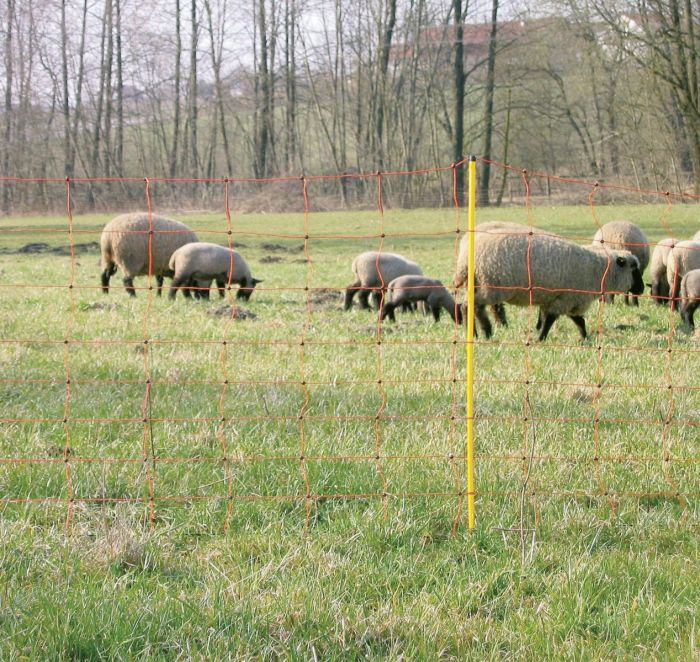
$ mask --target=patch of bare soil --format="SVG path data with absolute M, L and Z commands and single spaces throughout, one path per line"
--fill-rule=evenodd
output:
M 281 256 L 267 255 L 260 258 L 259 262 L 262 263 L 276 263 L 280 262 L 284 259 Z
M 70 245 L 58 246 L 52 246 L 43 242 L 32 242 L 18 248 L 4 248 L 0 249 L 0 254 L 8 254 L 12 255 L 23 254 L 34 255 L 36 254 L 75 255 L 91 252 L 99 252 L 100 246 L 98 242 L 77 243 L 72 245 L 72 253 Z
M 304 245 L 288 246 L 276 243 L 263 243 L 260 247 L 264 250 L 271 252 L 279 252 L 296 253 L 304 251 Z
M 210 307 L 207 311 L 207 315 L 225 317 L 232 317 L 237 320 L 256 319 L 258 315 L 251 311 L 240 307 L 241 306 L 231 306 L 229 303 L 224 305 Z
M 318 288 L 320 289 L 313 290 L 310 299 L 312 304 L 317 307 L 335 307 L 340 304 L 342 299 L 341 292 L 331 288 Z

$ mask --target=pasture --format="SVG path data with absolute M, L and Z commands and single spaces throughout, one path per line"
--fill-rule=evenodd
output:
M 341 290 L 352 281 L 351 257 L 378 247 L 417 259 L 426 274 L 450 284 L 465 217 L 450 210 L 372 211 L 234 215 L 230 225 L 223 213 L 181 214 L 158 210 L 195 228 L 201 240 L 226 243 L 229 236 L 263 282 L 234 318 L 214 291 L 210 302 L 156 297 L 148 278 L 137 278 L 137 299 L 126 296 L 117 273 L 108 296 L 99 291 L 99 233 L 111 215 L 76 215 L 70 228 L 65 217 L 20 217 L 3 220 L 0 236 L 0 570 L 0 659 L 277 659 L 691 658 L 699 652 L 698 516 L 700 487 L 698 342 L 671 312 L 643 297 L 640 307 L 594 304 L 587 315 L 590 338 L 582 343 L 571 320 L 558 320 L 545 343 L 534 343 L 535 310 L 508 308 L 509 325 L 476 345 L 477 531 L 467 531 L 465 489 L 465 331 L 449 320 L 397 312 L 397 323 L 377 323 L 377 312 L 343 311 Z M 667 235 L 664 226 L 685 239 L 700 229 L 697 205 L 598 206 L 599 222 L 628 217 L 644 229 L 652 243 Z M 589 207 L 535 207 L 530 218 L 537 226 L 583 240 L 596 230 Z M 478 220 L 529 220 L 523 209 L 480 210 Z

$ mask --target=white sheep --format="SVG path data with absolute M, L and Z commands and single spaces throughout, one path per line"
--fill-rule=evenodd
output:
M 640 294 L 644 288 L 637 258 L 627 251 L 593 249 L 581 246 L 560 237 L 534 232 L 486 232 L 475 247 L 475 315 L 486 338 L 492 335 L 491 325 L 484 306 L 505 303 L 521 306 L 536 305 L 540 307 L 541 326 L 539 340 L 545 340 L 552 325 L 559 315 L 568 315 L 574 322 L 584 340 L 587 335 L 583 314 L 601 294 L 614 292 Z
M 262 281 L 252 276 L 250 268 L 244 258 L 239 252 L 220 245 L 207 242 L 197 242 L 180 247 L 171 256 L 169 266 L 173 273 L 173 279 L 169 294 L 169 299 L 175 299 L 178 288 L 188 288 L 201 287 L 215 279 L 221 295 L 226 286 L 234 283 L 238 284 L 237 298 L 248 300 L 255 286 Z M 183 293 L 187 297 L 188 289 L 184 289 Z
M 369 251 L 360 254 L 354 258 L 351 268 L 356 277 L 355 281 L 347 286 L 344 305 L 344 309 L 348 310 L 352 305 L 353 298 L 357 292 L 360 308 L 365 309 L 369 308 L 368 298 L 372 293 L 372 298 L 377 308 L 381 307 L 384 292 L 391 281 L 403 275 L 422 275 L 423 273 L 419 265 L 413 261 L 399 254 L 376 251 Z
M 672 249 L 667 258 L 667 278 L 669 286 L 669 297 L 673 308 L 675 308 L 674 303 L 677 297 L 681 280 L 686 273 L 692 270 L 700 268 L 700 241 L 679 241 Z
M 173 275 L 169 268 L 169 261 L 174 251 L 184 244 L 198 241 L 196 234 L 185 224 L 162 216 L 145 212 L 138 212 L 119 215 L 107 223 L 102 232 L 100 241 L 101 249 L 101 283 L 103 292 L 108 292 L 110 279 L 118 268 L 122 270 L 124 286 L 129 295 L 136 296 L 133 281 L 134 277 L 144 275 L 155 275 L 157 283 L 157 295 L 161 294 L 164 277 Z
M 644 272 L 649 262 L 650 254 L 649 243 L 646 235 L 638 225 L 625 220 L 616 220 L 607 223 L 600 227 L 593 237 L 592 243 L 615 250 L 627 250 L 638 258 L 640 273 Z M 625 293 L 625 300 L 627 304 L 639 305 L 637 296 L 631 298 Z M 614 295 L 606 295 L 606 299 L 611 303 L 614 299 Z
M 475 228 L 474 237 L 475 250 L 481 241 L 490 234 L 541 234 L 549 236 L 559 236 L 542 229 L 527 225 L 504 221 L 491 221 L 478 224 Z M 466 286 L 467 282 L 469 236 L 467 233 L 461 240 L 453 284 L 456 289 Z M 497 323 L 503 326 L 508 326 L 504 304 L 496 304 L 490 307 Z M 485 309 L 482 314 L 486 316 Z
M 694 330 L 694 315 L 695 311 L 700 305 L 700 269 L 695 269 L 688 272 L 683 276 L 680 287 L 680 300 L 681 298 L 680 312 L 682 319 Z
M 441 309 L 445 309 L 456 323 L 461 324 L 462 320 L 461 308 L 456 304 L 454 299 L 444 286 L 441 281 L 424 276 L 406 275 L 393 279 L 388 286 L 388 293 L 392 301 L 384 303 L 380 317 L 381 321 L 387 316 L 395 322 L 394 310 L 399 306 L 420 302 L 424 302 L 433 315 L 436 322 L 439 321 Z
M 661 240 L 655 246 L 651 256 L 649 275 L 651 280 L 649 284 L 652 298 L 660 305 L 667 305 L 670 288 L 667 275 L 667 265 L 668 257 L 672 249 L 679 240 L 669 237 Z

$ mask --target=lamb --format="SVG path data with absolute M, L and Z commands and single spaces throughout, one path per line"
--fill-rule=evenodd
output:
M 669 286 L 669 297 L 673 308 L 676 308 L 674 303 L 677 298 L 680 283 L 685 274 L 692 270 L 700 268 L 700 242 L 696 241 L 681 241 L 676 244 L 669 253 L 667 260 L 667 278 Z
M 627 250 L 637 257 L 639 262 L 640 274 L 644 272 L 649 262 L 650 252 L 648 239 L 642 229 L 635 224 L 625 220 L 615 220 L 607 223 L 600 227 L 593 238 L 592 243 L 615 250 Z M 638 306 L 639 302 L 637 297 L 630 298 L 625 292 L 625 303 Z M 606 299 L 611 303 L 614 299 L 614 294 L 606 295 Z
M 444 286 L 441 281 L 424 276 L 406 275 L 393 279 L 388 286 L 388 292 L 391 296 L 391 301 L 384 304 L 379 319 L 384 320 L 387 316 L 395 322 L 394 310 L 400 305 L 411 303 L 425 302 L 426 306 L 430 309 L 436 322 L 439 320 L 442 307 L 448 312 L 456 323 L 461 324 L 462 320 L 461 308 L 456 304 L 454 299 Z
M 680 287 L 680 300 L 681 298 L 680 313 L 682 318 L 694 331 L 694 315 L 695 311 L 700 305 L 700 269 L 695 269 L 688 272 L 683 276 Z
M 359 291 L 358 297 L 360 308 L 369 309 L 368 299 L 371 292 L 376 308 L 380 308 L 387 285 L 396 278 L 405 275 L 424 275 L 419 265 L 411 260 L 399 254 L 375 251 L 369 251 L 360 254 L 353 259 L 352 270 L 356 276 L 356 280 L 347 286 L 344 305 L 345 310 L 350 309 L 355 295 Z
M 667 276 L 667 265 L 668 257 L 673 247 L 678 243 L 676 239 L 669 237 L 658 242 L 653 250 L 650 263 L 651 295 L 658 305 L 663 305 L 667 304 L 670 290 L 669 282 Z
M 200 287 L 202 283 L 210 283 L 215 279 L 221 295 L 226 285 L 232 283 L 238 284 L 237 299 L 249 300 L 255 286 L 262 281 L 253 277 L 246 261 L 239 252 L 220 245 L 206 242 L 198 242 L 182 246 L 171 255 L 169 266 L 174 273 L 169 294 L 169 299 L 175 299 L 178 288 Z
M 199 241 L 196 234 L 185 224 L 162 216 L 145 212 L 137 212 L 119 215 L 106 224 L 101 235 L 101 283 L 103 292 L 108 293 L 110 278 L 120 268 L 123 273 L 123 282 L 127 292 L 132 297 L 136 296 L 133 279 L 142 275 L 155 275 L 157 283 L 157 295 L 161 295 L 164 277 L 172 277 L 172 273 L 169 269 L 169 260 L 174 251 L 185 244 Z
M 562 238 L 537 232 L 530 234 L 526 232 L 504 233 L 486 232 L 475 247 L 475 315 L 486 338 L 492 336 L 492 328 L 484 306 L 505 303 L 521 306 L 539 305 L 542 319 L 539 341 L 545 340 L 554 321 L 561 315 L 567 315 L 574 321 L 583 339 L 588 337 L 583 314 L 602 293 L 621 292 L 642 293 L 644 288 L 638 259 L 628 251 L 592 250 Z

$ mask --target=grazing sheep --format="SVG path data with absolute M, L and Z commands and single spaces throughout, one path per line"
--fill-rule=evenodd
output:
M 681 298 L 680 313 L 682 318 L 694 331 L 694 315 L 695 311 L 700 305 L 700 269 L 695 269 L 688 272 L 683 276 L 680 287 L 680 300 Z
M 371 292 L 376 308 L 380 308 L 384 293 L 389 283 L 400 276 L 407 275 L 423 275 L 422 270 L 418 264 L 403 256 L 398 254 L 375 251 L 369 251 L 360 254 L 353 259 L 352 270 L 357 279 L 347 287 L 344 306 L 345 311 L 351 308 L 354 295 L 359 292 L 358 297 L 360 308 L 369 309 L 368 299 Z
M 408 303 L 425 302 L 432 313 L 436 322 L 439 321 L 441 309 L 445 309 L 456 323 L 461 324 L 462 320 L 461 310 L 452 296 L 443 285 L 441 281 L 424 276 L 406 275 L 393 279 L 388 286 L 388 292 L 391 297 L 391 301 L 384 304 L 380 317 L 383 321 L 387 316 L 395 322 L 394 310 L 399 306 Z
M 648 239 L 642 229 L 635 224 L 625 220 L 615 220 L 607 223 L 600 227 L 594 236 L 592 242 L 596 246 L 603 246 L 613 250 L 627 250 L 638 258 L 640 273 L 643 273 L 649 263 L 650 252 Z M 631 297 L 625 292 L 625 303 L 639 306 L 638 297 Z M 606 300 L 610 302 L 614 301 L 614 294 L 606 295 Z
M 681 241 L 676 244 L 669 253 L 667 260 L 667 278 L 669 286 L 669 296 L 671 304 L 674 309 L 681 280 L 687 272 L 700 268 L 700 242 L 696 241 Z
M 491 221 L 479 224 L 475 227 L 474 244 L 476 248 L 482 240 L 490 234 L 540 234 L 550 236 L 559 236 L 536 227 L 505 221 Z M 466 287 L 468 264 L 468 234 L 461 239 L 456 271 L 453 281 L 454 288 Z M 490 307 L 497 323 L 503 326 L 508 326 L 504 304 L 496 304 Z M 485 309 L 482 314 L 486 316 Z
M 185 244 L 198 241 L 196 234 L 183 223 L 154 214 L 150 215 L 144 211 L 119 215 L 107 223 L 101 234 L 101 283 L 103 292 L 109 292 L 110 277 L 120 268 L 123 273 L 123 283 L 129 295 L 136 296 L 133 280 L 135 276 L 148 275 L 155 275 L 157 283 L 157 295 L 161 295 L 164 277 L 171 277 L 172 273 L 169 269 L 169 261 L 174 251 Z
M 248 300 L 255 286 L 262 281 L 253 277 L 246 261 L 239 252 L 220 245 L 206 242 L 198 242 L 183 246 L 172 254 L 169 265 L 174 274 L 169 294 L 169 299 L 175 299 L 178 288 L 189 288 L 206 286 L 215 280 L 221 296 L 227 284 L 234 283 L 238 284 L 237 298 Z
M 668 257 L 672 249 L 678 241 L 670 237 L 662 240 L 657 243 L 652 253 L 650 265 L 650 274 L 651 282 L 649 285 L 651 289 L 651 295 L 658 305 L 667 305 L 670 289 L 667 274 L 667 263 Z
M 587 335 L 583 314 L 602 293 L 617 292 L 631 292 L 639 295 L 644 288 L 637 258 L 628 251 L 602 251 L 580 246 L 563 238 L 537 233 L 518 232 L 505 234 L 500 233 L 485 233 L 475 250 L 476 317 L 487 339 L 492 335 L 492 328 L 484 306 L 505 303 L 521 306 L 538 305 L 543 319 L 538 340 L 545 340 L 552 325 L 559 315 L 568 315 L 574 322 L 584 340 Z

